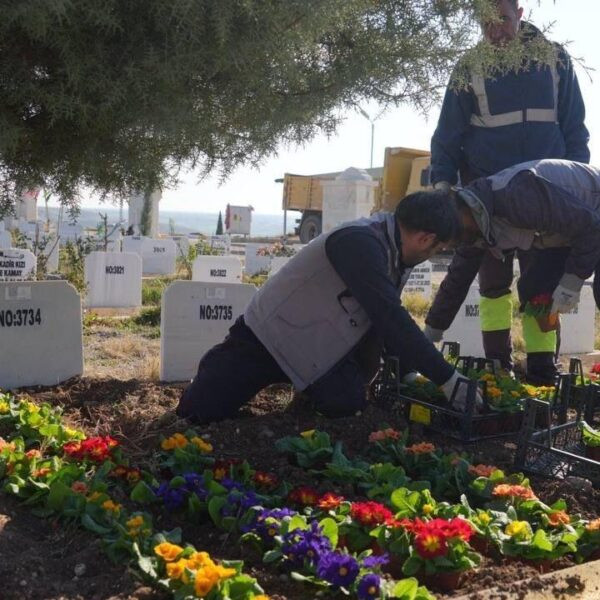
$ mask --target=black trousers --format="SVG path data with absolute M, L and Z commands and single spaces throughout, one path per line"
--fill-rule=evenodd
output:
M 240 317 L 232 327 L 226 339 L 206 353 L 199 363 L 197 375 L 183 393 L 176 411 L 178 415 L 199 423 L 203 423 L 235 417 L 239 409 L 248 402 L 260 391 L 269 385 L 277 383 L 290 383 L 289 379 L 274 359 Z M 304 391 L 317 412 L 329 417 L 349 416 L 364 408 L 366 401 L 366 387 L 368 382 L 359 363 L 359 357 L 353 353 Z

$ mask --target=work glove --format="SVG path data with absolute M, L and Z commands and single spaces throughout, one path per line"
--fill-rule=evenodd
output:
M 406 384 L 410 384 L 414 383 L 417 379 L 419 375 L 416 371 L 412 371 L 408 373 L 402 378 L 402 382 Z
M 551 313 L 567 313 L 574 309 L 579 302 L 581 287 L 583 286 L 584 280 L 573 274 L 565 273 L 560 280 L 558 285 L 555 290 L 552 297 L 553 301 Z
M 439 342 L 443 339 L 444 330 L 440 329 L 436 329 L 426 325 L 423 331 L 424 335 L 429 341 L 433 343 Z
M 441 190 L 439 191 L 449 192 L 451 188 L 451 184 L 449 182 L 445 181 L 440 181 L 436 183 L 433 186 L 435 190 Z
M 456 411 L 464 412 L 466 408 L 468 386 L 464 384 L 459 385 L 453 399 L 452 396 L 453 392 L 459 380 L 469 381 L 468 379 L 455 370 L 451 378 L 442 385 L 441 388 L 447 399 L 452 402 L 452 406 Z M 475 412 L 478 413 L 483 406 L 483 400 L 479 390 L 477 388 L 475 402 Z

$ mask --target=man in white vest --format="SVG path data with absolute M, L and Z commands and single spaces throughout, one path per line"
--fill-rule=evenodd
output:
M 317 238 L 295 256 L 257 292 L 244 314 L 232 327 L 225 341 L 212 349 L 201 359 L 196 377 L 183 394 L 177 410 L 178 415 L 201 423 L 234 417 L 239 408 L 269 384 L 291 382 L 298 391 L 304 391 L 318 412 L 330 417 L 349 416 L 365 408 L 366 387 L 376 372 L 383 352 L 400 359 L 405 375 L 418 371 L 440 386 L 458 409 L 465 406 L 467 385 L 456 385 L 461 377 L 426 338 L 400 302 L 400 294 L 413 266 L 428 259 L 461 234 L 459 213 L 443 192 L 426 193 L 418 192 L 403 199 L 394 213 L 383 213 L 348 223 Z

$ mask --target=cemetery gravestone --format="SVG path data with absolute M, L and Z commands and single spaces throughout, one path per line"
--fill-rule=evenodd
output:
M 561 315 L 561 333 L 560 354 L 576 354 L 593 352 L 595 340 L 595 318 L 596 308 L 591 285 L 585 284 L 581 291 L 581 297 L 579 305 L 570 313 Z
M 219 254 L 228 255 L 230 254 L 231 246 L 231 236 L 227 234 L 222 235 L 217 235 L 209 236 L 208 241 L 207 241 L 212 250 L 216 250 Z
M 37 263 L 35 255 L 31 251 L 22 249 L 9 248 L 0 250 L 0 281 L 21 281 L 29 279 L 35 276 Z
M 412 269 L 406 284 L 403 290 L 404 293 L 420 294 L 429 300 L 432 294 L 432 263 L 429 261 L 425 261 Z
M 10 232 L 8 231 L 1 230 L 0 233 L 0 249 L 7 249 L 12 247 L 12 236 Z
M 84 236 L 84 227 L 78 224 L 66 223 L 61 223 L 59 229 L 59 234 L 62 245 L 68 241 L 72 242 Z
M 122 252 L 132 252 L 137 254 L 142 258 L 142 251 L 143 241 L 148 238 L 141 236 L 124 236 L 122 243 Z
M 175 241 L 177 248 L 177 258 L 182 257 L 187 258 L 188 256 L 190 246 L 189 237 L 181 235 L 183 236 L 174 236 L 170 237 Z
M 142 303 L 142 260 L 136 253 L 92 252 L 85 259 L 85 278 L 88 291 L 85 305 L 92 308 L 122 308 L 139 307 Z
M 245 247 L 245 263 L 244 270 L 247 275 L 252 276 L 260 272 L 269 272 L 271 261 L 271 257 L 258 255 L 257 252 L 260 248 L 268 247 L 268 244 L 254 243 L 248 243 Z
M 444 334 L 443 341 L 452 341 L 460 343 L 460 354 L 463 356 L 469 356 L 482 357 L 485 355 L 483 347 L 479 311 L 480 296 L 478 285 L 473 285 L 470 289 L 464 302 L 461 306 L 453 322 L 448 330 Z
M 69 378 L 83 373 L 82 317 L 80 297 L 71 285 L 63 281 L 44 281 L 38 282 L 0 283 L 0 379 L 0 389 L 6 390 L 18 387 L 40 385 L 55 385 Z
M 176 269 L 177 247 L 175 243 L 172 239 L 159 239 L 145 238 L 142 243 L 142 266 L 144 275 L 169 275 L 174 273 Z
M 160 376 L 162 381 L 189 381 L 195 376 L 199 362 L 203 355 L 215 345 L 223 341 L 235 320 L 242 314 L 256 291 L 254 286 L 246 284 L 220 284 L 183 281 L 175 281 L 163 292 L 161 315 L 161 359 Z
M 207 282 L 242 283 L 242 266 L 241 262 L 237 257 L 231 256 L 209 256 L 201 255 L 194 260 L 192 274 L 192 281 Z

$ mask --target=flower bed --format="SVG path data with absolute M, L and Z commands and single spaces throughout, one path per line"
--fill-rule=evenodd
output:
M 87 438 L 81 432 L 64 427 L 59 411 L 6 397 L 0 411 L 0 429 L 4 438 L 0 450 L 0 477 L 2 490 L 24 500 L 39 515 L 56 515 L 75 520 L 102 538 L 105 551 L 115 561 L 130 562 L 156 585 L 170 590 L 176 598 L 266 598 L 256 580 L 244 573 L 240 561 L 221 561 L 181 541 L 181 531 L 156 532 L 153 525 L 165 514 L 174 514 L 191 523 L 211 523 L 246 546 L 258 550 L 267 566 L 323 591 L 341 591 L 357 598 L 393 598 L 425 600 L 432 597 L 426 586 L 437 592 L 460 586 L 464 578 L 474 573 L 483 556 L 520 557 L 541 569 L 564 555 L 581 562 L 597 552 L 600 542 L 595 525 L 569 513 L 563 501 L 547 505 L 540 501 L 523 475 L 508 475 L 493 465 L 473 464 L 468 456 L 443 452 L 429 441 L 410 442 L 406 433 L 386 427 L 372 433 L 362 456 L 347 457 L 341 442 L 334 442 L 323 432 L 313 430 L 277 441 L 277 448 L 301 466 L 320 487 L 295 486 L 268 472 L 257 471 L 242 460 L 215 456 L 213 446 L 193 429 L 163 438 L 155 456 L 156 472 L 148 472 L 130 463 L 118 443 L 110 436 Z M 339 494 L 340 484 L 354 489 L 353 493 Z

